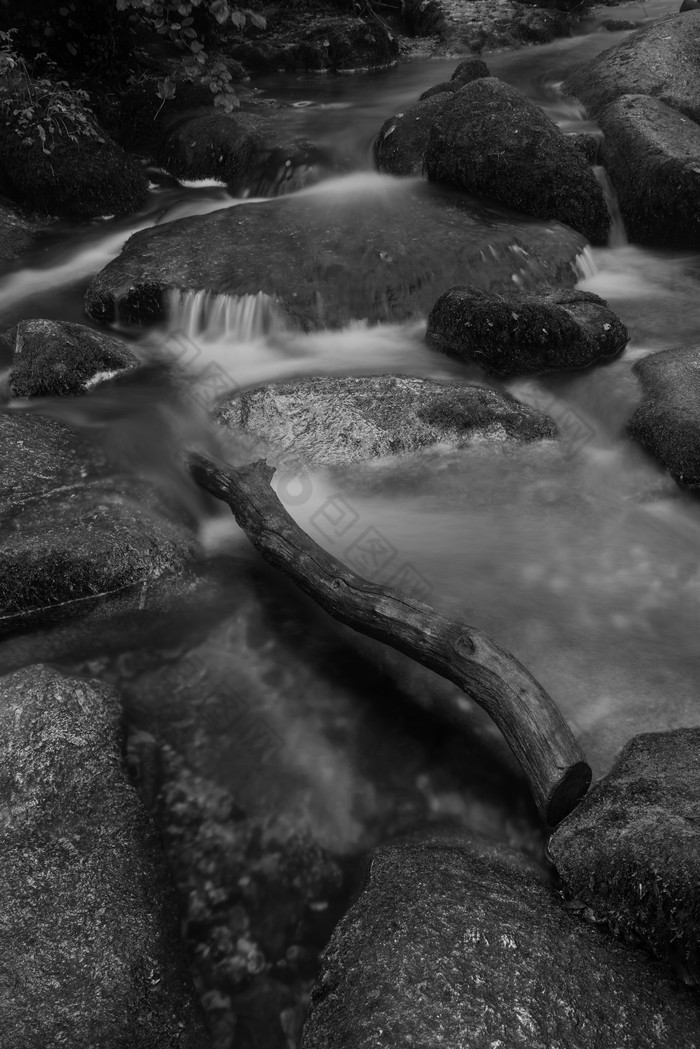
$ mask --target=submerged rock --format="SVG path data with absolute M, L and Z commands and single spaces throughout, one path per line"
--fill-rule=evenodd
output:
M 560 907 L 542 871 L 505 848 L 481 840 L 427 835 L 379 849 L 373 856 L 361 896 L 339 924 L 326 951 L 322 971 L 314 989 L 301 1043 L 303 1049 L 396 1049 L 400 1046 L 439 1044 L 447 1049 L 500 1046 L 546 1049 L 561 1045 L 571 1049 L 657 1049 L 661 1046 L 699 1047 L 697 1003 L 661 975 L 656 965 L 641 953 L 622 948 Z
M 549 117 L 518 90 L 494 78 L 478 78 L 447 98 L 447 102 L 432 124 L 425 156 L 425 169 L 430 180 L 450 184 L 468 193 L 485 195 L 506 206 L 540 218 L 556 219 L 573 227 L 594 243 L 605 243 L 610 227 L 610 217 L 601 187 L 582 155 Z
M 79 324 L 36 319 L 21 322 L 5 334 L 13 355 L 10 376 L 10 387 L 14 396 L 21 398 L 77 394 L 100 382 L 138 366 L 138 360 L 124 342 L 114 337 Z
M 655 98 L 642 95 L 621 97 L 606 107 L 598 118 L 605 137 L 601 149 L 601 159 L 613 183 L 628 235 L 633 242 L 695 248 L 700 244 L 700 127 L 688 117 Z
M 458 448 L 488 441 L 531 440 L 556 437 L 557 429 L 549 418 L 511 398 L 480 387 L 400 376 L 301 378 L 239 393 L 219 406 L 215 418 L 236 433 L 242 433 L 286 463 L 315 465 L 356 462 L 371 458 L 404 454 L 440 444 Z
M 571 896 L 589 907 L 598 921 L 605 920 L 616 936 L 646 944 L 659 958 L 669 963 L 687 983 L 700 984 L 700 825 L 696 817 L 700 809 L 700 728 L 691 728 L 662 733 L 641 735 L 627 743 L 610 773 L 600 781 L 554 832 L 548 850 Z
M 62 422 L 26 410 L 0 413 L 0 506 L 3 524 L 0 552 L 0 634 L 13 634 L 41 624 L 75 616 L 85 617 L 107 603 L 148 610 L 159 608 L 170 590 L 182 594 L 190 586 L 185 569 L 194 552 L 194 535 L 183 519 L 182 508 L 164 498 L 151 479 L 130 476 L 99 447 L 99 431 L 78 433 Z M 151 449 L 142 446 L 140 462 L 145 464 Z
M 264 293 L 272 297 L 289 321 L 306 329 L 342 326 L 352 319 L 365 318 L 371 322 L 404 319 L 427 313 L 438 295 L 461 279 L 468 279 L 484 289 L 500 291 L 516 285 L 534 288 L 541 284 L 573 285 L 577 277 L 575 262 L 585 243 L 579 236 L 559 224 L 505 223 L 502 216 L 426 184 L 404 182 L 373 174 L 360 174 L 323 183 L 303 193 L 264 203 L 244 205 L 156 226 L 132 236 L 119 256 L 96 276 L 85 295 L 88 316 L 107 324 L 117 316 L 144 324 L 163 320 L 167 290 L 174 288 L 239 296 Z
M 0 934 L 0 968 L 2 972 L 3 1049 L 66 1045 L 80 1049 L 131 1047 L 135 1049 L 205 1049 L 208 1044 L 183 957 L 175 898 L 156 831 L 128 780 L 122 758 L 122 713 L 117 693 L 101 684 L 67 676 L 47 667 L 35 666 L 0 679 L 0 762 L 3 768 L 0 869 L 3 920 Z
M 582 101 L 592 117 L 597 118 L 605 106 L 624 95 L 649 95 L 700 122 L 700 82 L 698 78 L 698 65 L 700 61 L 700 12 L 690 12 L 661 19 L 629 36 L 600 54 L 590 62 L 577 69 L 564 82 L 564 90 Z
M 629 337 L 624 325 L 603 299 L 593 293 L 574 291 L 535 295 L 513 293 L 502 295 L 489 294 L 471 286 L 458 286 L 440 296 L 430 313 L 426 335 L 429 342 L 450 356 L 475 361 L 491 372 L 503 375 L 543 371 L 558 368 L 579 368 L 587 366 L 602 358 L 609 358 L 622 352 Z
M 628 432 L 652 454 L 657 457 L 680 485 L 693 488 L 700 487 L 700 345 L 676 348 L 653 354 L 636 363 L 634 370 L 641 382 L 644 398 L 641 405 L 637 408 L 628 423 Z

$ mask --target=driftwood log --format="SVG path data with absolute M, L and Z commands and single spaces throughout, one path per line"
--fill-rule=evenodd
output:
M 556 826 L 575 806 L 588 788 L 592 773 L 577 742 L 553 700 L 518 660 L 494 643 L 484 632 L 447 618 L 411 596 L 364 579 L 321 548 L 292 519 L 269 484 L 275 470 L 262 460 L 235 469 L 200 455 L 190 457 L 190 469 L 195 480 L 210 493 L 229 504 L 240 526 L 263 558 L 290 578 L 331 616 L 359 632 L 386 643 L 456 684 L 488 713 L 502 733 L 522 766 L 542 817 L 549 826 Z M 446 701 L 439 713 L 454 724 L 465 719 L 458 702 Z

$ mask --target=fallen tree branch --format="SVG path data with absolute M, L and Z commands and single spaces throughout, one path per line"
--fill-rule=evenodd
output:
M 322 549 L 292 519 L 269 484 L 275 470 L 262 460 L 239 468 L 229 467 L 197 454 L 190 459 L 190 469 L 196 481 L 210 493 L 228 503 L 241 528 L 264 559 L 285 574 L 335 619 L 404 653 L 459 686 L 491 716 L 519 760 L 545 822 L 553 827 L 570 812 L 588 788 L 592 773 L 576 740 L 550 696 L 518 661 L 479 630 L 448 619 L 411 596 L 365 580 Z M 457 724 L 465 718 L 458 701 L 448 700 L 438 713 Z

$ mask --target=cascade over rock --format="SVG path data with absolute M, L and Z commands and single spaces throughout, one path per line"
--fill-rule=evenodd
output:
M 341 326 L 351 319 L 401 320 L 427 313 L 439 294 L 463 278 L 487 290 L 557 284 L 571 287 L 577 278 L 576 261 L 585 244 L 579 235 L 555 222 L 534 223 L 514 214 L 512 222 L 448 191 L 371 174 L 361 174 L 328 182 L 290 197 L 262 203 L 245 204 L 206 215 L 166 223 L 132 236 L 119 256 L 97 275 L 86 292 L 87 315 L 105 324 L 119 318 L 140 323 L 158 322 L 165 316 L 167 295 L 171 288 L 237 296 L 264 293 L 275 299 L 291 321 L 305 329 Z

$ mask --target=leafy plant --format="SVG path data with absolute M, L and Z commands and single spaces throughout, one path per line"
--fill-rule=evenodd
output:
M 150 25 L 158 34 L 167 38 L 182 52 L 182 70 L 186 79 L 209 86 L 216 104 L 228 111 L 237 108 L 239 104 L 232 83 L 232 76 L 224 60 L 212 58 L 206 51 L 197 28 L 197 14 L 213 17 L 221 25 L 228 23 L 241 30 L 248 24 L 259 29 L 266 28 L 266 20 L 262 15 L 250 10 L 232 6 L 225 0 L 116 0 L 117 10 L 124 11 L 130 9 Z M 170 77 L 165 77 L 158 85 L 158 95 L 164 102 L 174 96 L 176 88 Z
M 51 155 L 55 148 L 57 135 L 77 142 L 82 137 L 104 142 L 100 130 L 88 108 L 89 96 L 85 90 L 72 90 L 66 81 L 53 80 L 46 76 L 33 76 L 24 59 L 14 50 L 13 41 L 14 30 L 0 33 L 0 119 L 7 129 L 20 137 L 23 144 L 28 147 L 39 144 L 45 155 Z M 45 54 L 38 54 L 35 60 L 47 62 Z

